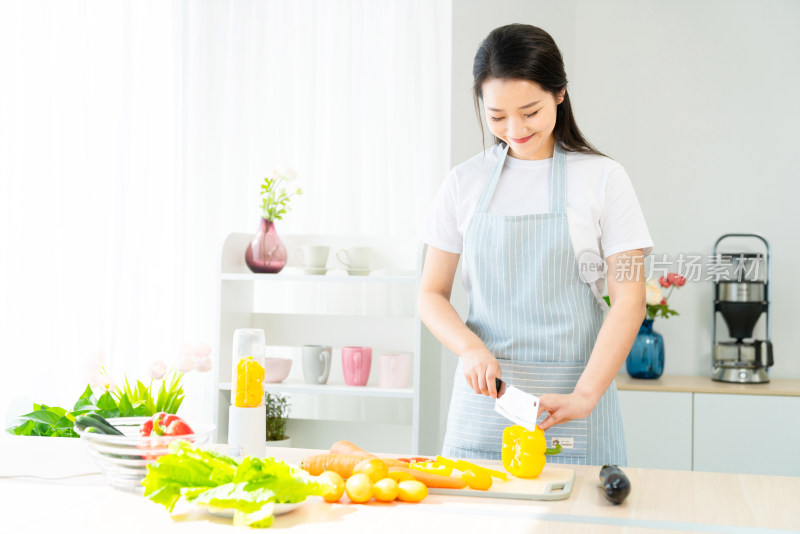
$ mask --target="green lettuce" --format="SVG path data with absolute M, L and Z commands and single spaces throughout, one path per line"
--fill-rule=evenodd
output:
M 147 474 L 142 483 L 145 487 L 145 495 L 155 502 L 164 505 L 170 512 L 183 494 L 198 494 L 197 489 L 203 487 L 203 491 L 232 481 L 238 462 L 230 457 L 211 451 L 194 448 L 189 442 L 182 440 L 174 440 L 169 447 L 170 453 L 161 457 L 155 462 L 147 466 Z
M 240 462 L 223 454 L 194 447 L 188 442 L 177 440 L 170 445 L 170 454 L 163 456 L 148 467 L 148 473 L 142 483 L 145 487 L 145 495 L 153 501 L 163 505 L 171 512 L 180 498 L 198 505 L 214 508 L 230 509 L 234 511 L 234 524 L 255 527 L 267 527 L 272 524 L 274 503 L 295 503 L 303 501 L 310 495 L 322 495 L 325 488 L 306 472 L 271 458 L 246 457 Z

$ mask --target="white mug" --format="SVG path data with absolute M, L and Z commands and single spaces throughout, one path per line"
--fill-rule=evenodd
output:
M 306 245 L 293 251 L 293 257 L 301 266 L 312 269 L 323 269 L 326 267 L 329 253 L 329 247 L 325 246 L 316 246 Z
M 370 263 L 371 247 L 350 247 L 345 249 L 341 249 L 336 252 L 336 259 L 349 270 L 356 271 L 369 271 Z

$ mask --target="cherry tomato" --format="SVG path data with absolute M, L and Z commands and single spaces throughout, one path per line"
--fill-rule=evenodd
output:
M 366 459 L 358 463 L 353 469 L 353 474 L 357 474 L 362 473 L 368 476 L 373 484 L 382 479 L 387 477 L 388 473 L 388 467 L 382 460 L 375 458 L 369 458 L 371 459 Z
M 391 478 L 383 478 L 375 483 L 373 486 L 373 493 L 376 500 L 383 502 L 389 502 L 393 501 L 397 498 L 399 490 L 398 483 Z
M 320 476 L 321 481 L 326 485 L 326 491 L 323 495 L 323 499 L 327 502 L 338 502 L 345 490 L 345 483 L 342 477 L 338 473 L 331 471 L 325 471 Z
M 416 480 L 404 480 L 398 484 L 398 499 L 404 502 L 421 502 L 428 494 L 428 488 L 422 483 Z
M 357 473 L 348 478 L 345 484 L 345 490 L 349 499 L 355 503 L 365 503 L 371 499 L 373 490 L 373 486 L 369 476 L 363 473 Z
M 470 469 L 464 471 L 461 478 L 470 488 L 478 490 L 488 490 L 492 485 L 492 478 L 488 473 L 481 471 L 474 471 Z
M 400 482 L 406 480 L 415 480 L 413 476 L 407 472 L 401 471 L 393 471 L 388 473 L 387 477 L 392 479 L 399 483 Z

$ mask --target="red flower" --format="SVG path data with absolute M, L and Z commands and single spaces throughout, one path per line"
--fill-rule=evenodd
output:
M 661 303 L 660 301 L 660 305 L 666 305 L 667 303 L 667 302 L 666 298 L 662 298 Z
M 681 276 L 676 273 L 668 273 L 667 278 L 667 282 L 671 283 L 677 287 L 681 287 L 685 285 L 686 281 L 685 277 Z
M 659 284 L 663 287 L 665 288 L 669 288 L 672 284 L 672 283 L 669 279 L 669 275 L 668 273 L 668 278 L 665 279 L 662 275 L 658 280 Z

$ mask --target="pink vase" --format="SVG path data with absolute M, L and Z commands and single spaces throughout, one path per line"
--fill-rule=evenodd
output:
M 246 250 L 245 259 L 248 266 L 253 272 L 260 273 L 278 273 L 283 269 L 287 261 L 287 252 L 283 243 L 276 232 L 274 222 L 266 219 L 262 218 L 258 230 L 251 241 Z

